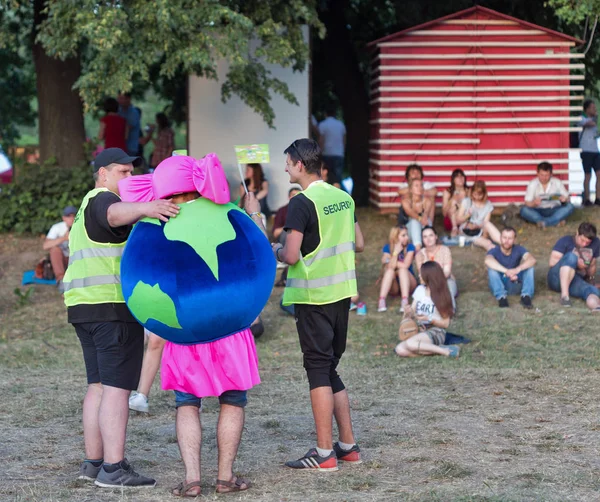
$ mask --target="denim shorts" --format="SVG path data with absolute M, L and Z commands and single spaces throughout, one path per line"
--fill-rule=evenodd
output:
M 228 390 L 219 396 L 219 401 L 222 406 L 224 404 L 244 408 L 247 404 L 247 391 Z M 175 398 L 176 408 L 184 406 L 194 406 L 201 409 L 202 403 L 202 398 L 197 397 L 189 393 L 179 391 L 175 391 Z

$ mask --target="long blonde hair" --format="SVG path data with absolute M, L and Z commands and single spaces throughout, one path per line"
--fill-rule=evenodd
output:
M 398 241 L 399 234 L 404 230 L 407 230 L 407 227 L 403 225 L 397 225 L 399 226 L 395 226 L 390 229 L 389 238 L 390 253 L 392 253 L 395 246 Z

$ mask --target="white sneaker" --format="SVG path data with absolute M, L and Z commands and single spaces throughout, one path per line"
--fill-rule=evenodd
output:
M 378 312 L 383 312 L 387 311 L 387 308 L 385 299 L 381 298 L 378 303 Z
M 130 396 L 129 401 L 129 409 L 132 410 L 145 413 L 149 413 L 149 409 L 148 398 L 144 394 L 135 392 Z

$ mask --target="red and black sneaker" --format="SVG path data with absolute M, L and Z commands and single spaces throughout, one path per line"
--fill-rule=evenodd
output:
M 323 457 L 318 454 L 316 448 L 313 448 L 307 452 L 304 457 L 294 461 L 289 461 L 285 463 L 285 466 L 293 469 L 311 469 L 321 471 L 337 471 L 338 469 L 336 452 L 334 450 L 328 457 Z
M 350 450 L 343 450 L 340 446 L 338 442 L 333 444 L 334 451 L 338 460 L 349 463 L 358 464 L 362 463 L 359 445 L 355 444 Z

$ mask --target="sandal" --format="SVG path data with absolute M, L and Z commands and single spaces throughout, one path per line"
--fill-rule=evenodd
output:
M 190 498 L 195 498 L 201 496 L 201 493 L 195 494 L 191 494 L 187 492 L 194 487 L 201 487 L 201 481 L 195 481 L 187 484 L 184 482 L 179 483 L 179 485 L 171 490 L 171 494 L 175 496 Z
M 222 480 L 217 479 L 216 484 L 216 493 L 220 494 L 231 493 L 242 491 L 244 491 L 251 487 L 251 482 L 245 479 L 233 476 L 232 480 Z M 221 487 L 225 489 L 222 490 L 218 489 Z

